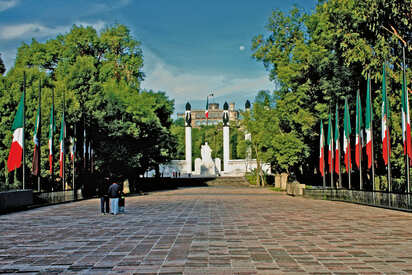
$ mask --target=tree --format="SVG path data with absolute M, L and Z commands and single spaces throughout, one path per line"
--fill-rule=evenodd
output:
M 169 160 L 175 151 L 176 142 L 170 131 L 174 102 L 168 98 L 164 92 L 155 92 L 140 89 L 140 84 L 144 77 L 143 69 L 143 58 L 140 42 L 134 39 L 126 26 L 117 24 L 107 27 L 99 33 L 91 27 L 73 26 L 69 33 L 60 35 L 41 44 L 33 39 L 30 44 L 23 43 L 18 49 L 15 65 L 8 72 L 1 86 L 0 105 L 4 113 L 0 135 L 0 160 L 4 163 L 11 140 L 10 125 L 21 91 L 23 71 L 27 74 L 26 124 L 27 128 L 26 135 L 27 153 L 32 152 L 32 142 L 29 142 L 34 121 L 39 79 L 42 79 L 42 129 L 48 129 L 51 102 L 51 94 L 54 89 L 55 111 L 55 121 L 60 121 L 63 108 L 63 93 L 65 97 L 66 123 L 68 127 L 68 135 L 72 135 L 75 127 L 78 138 L 77 155 L 83 157 L 83 133 L 85 128 L 87 135 L 87 143 L 91 142 L 94 153 L 94 171 L 98 174 L 114 174 L 122 178 L 134 179 L 145 171 Z M 43 134 L 41 142 L 42 158 L 42 177 L 48 176 L 47 134 Z M 78 162 L 77 171 L 88 173 L 82 163 Z
M 393 26 L 407 41 L 410 46 L 412 42 L 411 5 L 409 0 L 394 1 L 384 0 L 375 1 L 335 0 L 319 1 L 313 14 L 306 14 L 295 7 L 287 14 L 274 10 L 267 26 L 268 36 L 258 35 L 253 39 L 252 44 L 254 50 L 253 57 L 258 61 L 262 62 L 269 72 L 270 78 L 276 83 L 278 88 L 275 92 L 275 108 L 279 121 L 279 128 L 287 137 L 283 141 L 294 141 L 290 145 L 277 147 L 292 152 L 301 152 L 299 164 L 291 166 L 287 169 L 297 173 L 302 181 L 306 176 L 312 177 L 317 156 L 318 129 L 320 120 L 326 118 L 331 109 L 337 102 L 342 113 L 344 96 L 349 96 L 350 109 L 354 110 L 356 90 L 361 89 L 361 95 L 366 94 L 366 77 L 369 72 L 376 83 L 373 85 L 374 113 L 379 115 L 381 102 L 379 94 L 382 66 L 384 61 L 394 65 L 389 68 L 390 80 L 388 84 L 389 90 L 393 91 L 389 97 L 394 110 L 391 119 L 394 135 L 394 144 L 400 144 L 400 99 L 399 95 L 400 83 L 401 45 L 395 36 L 386 30 Z M 394 175 L 401 177 L 402 166 L 401 145 L 394 147 Z M 274 150 L 278 163 L 282 163 L 279 151 Z M 379 131 L 375 131 L 375 142 L 380 140 Z M 384 166 L 379 162 L 379 172 L 384 173 Z M 282 135 L 275 141 L 282 145 Z M 375 120 L 375 129 L 381 128 Z M 408 66 L 408 75 L 411 75 L 410 66 Z M 412 64 L 409 56 L 407 64 Z

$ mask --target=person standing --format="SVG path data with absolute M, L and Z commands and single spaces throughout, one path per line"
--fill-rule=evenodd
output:
M 117 215 L 119 211 L 119 204 L 120 190 L 120 186 L 115 182 L 113 182 L 110 186 L 108 190 L 108 194 L 110 198 L 111 204 L 111 208 L 112 214 Z
M 100 198 L 101 210 L 101 214 L 103 215 L 108 214 L 110 213 L 109 200 L 108 192 L 109 184 L 109 178 L 106 178 L 100 183 L 98 193 Z

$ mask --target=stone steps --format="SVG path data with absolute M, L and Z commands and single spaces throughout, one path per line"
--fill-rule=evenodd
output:
M 241 187 L 245 187 L 250 185 L 244 177 L 219 177 L 207 182 L 208 185 L 211 186 L 226 186 Z

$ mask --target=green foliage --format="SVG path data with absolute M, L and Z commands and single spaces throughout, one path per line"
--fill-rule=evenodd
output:
M 285 191 L 278 187 L 270 187 L 269 190 L 276 192 L 285 192 Z
M 31 169 L 31 155 L 33 151 L 33 145 L 31 141 L 38 98 L 39 80 L 42 87 L 42 104 L 41 171 L 41 176 L 50 179 L 48 165 L 48 142 L 50 109 L 52 102 L 52 91 L 54 91 L 55 117 L 56 125 L 59 125 L 63 110 L 63 93 L 65 97 L 65 114 L 68 136 L 72 136 L 76 128 L 77 141 L 77 173 L 88 173 L 83 167 L 83 129 L 87 130 L 87 139 L 92 142 L 94 154 L 94 171 L 102 176 L 112 174 L 132 180 L 148 169 L 153 169 L 160 163 L 167 162 L 175 152 L 176 140 L 172 135 L 170 129 L 172 122 L 171 117 L 174 107 L 174 102 L 168 98 L 164 92 L 154 92 L 140 89 L 140 84 L 143 79 L 143 58 L 140 42 L 134 39 L 125 25 L 109 26 L 99 33 L 91 27 L 73 26 L 69 32 L 40 44 L 34 38 L 30 44 L 23 43 L 18 49 L 15 65 L 7 73 L 6 77 L 1 77 L 0 88 L 1 125 L 0 130 L 0 160 L 2 165 L 7 158 L 12 138 L 10 128 L 21 93 L 23 81 L 23 71 L 27 75 L 26 91 L 26 153 L 28 169 Z M 57 151 L 59 134 L 55 132 L 54 141 L 55 146 L 54 173 L 58 173 Z
M 388 87 L 391 112 L 392 167 L 394 177 L 402 180 L 404 176 L 404 168 L 401 130 L 400 103 L 402 44 L 390 31 L 392 26 L 407 41 L 407 79 L 411 79 L 412 23 L 412 12 L 410 0 L 391 1 L 387 0 L 368 0 L 364 1 L 348 0 L 320 0 L 313 14 L 307 14 L 295 7 L 287 14 L 277 10 L 272 13 L 267 26 L 268 35 L 258 35 L 252 40 L 253 56 L 257 61 L 262 62 L 269 72 L 271 78 L 277 85 L 272 106 L 268 112 L 273 114 L 267 125 L 275 125 L 271 147 L 274 156 L 271 161 L 276 171 L 294 172 L 300 181 L 305 176 L 313 176 L 318 157 L 319 123 L 321 119 L 325 120 L 337 102 L 342 119 L 343 103 L 344 97 L 348 96 L 351 111 L 351 120 L 355 120 L 355 92 L 360 89 L 363 105 L 366 92 L 366 77 L 369 72 L 373 81 L 372 86 L 373 109 L 375 115 L 374 128 L 375 152 L 377 156 L 381 155 L 380 121 L 382 66 L 384 62 L 388 62 Z M 385 168 L 381 158 L 377 158 L 378 166 L 376 170 L 377 174 L 385 174 Z M 257 139 L 263 138 L 264 133 L 257 133 Z

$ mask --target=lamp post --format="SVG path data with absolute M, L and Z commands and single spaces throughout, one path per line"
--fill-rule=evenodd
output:
M 209 111 L 208 113 L 209 109 L 209 97 L 213 97 L 214 96 L 213 92 L 207 95 L 207 99 L 206 114 L 207 112 L 206 119 L 206 126 L 208 126 L 208 121 L 209 113 L 208 115 Z

